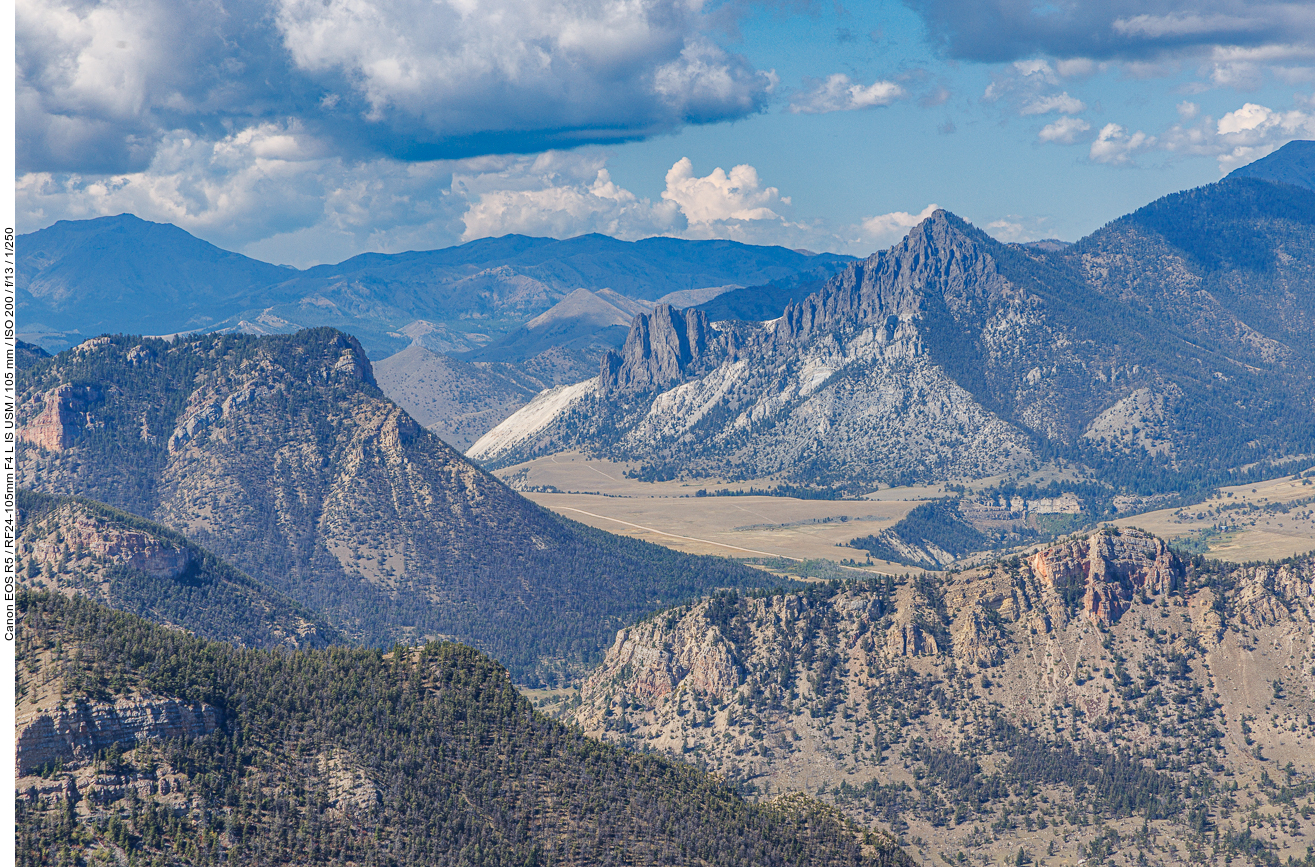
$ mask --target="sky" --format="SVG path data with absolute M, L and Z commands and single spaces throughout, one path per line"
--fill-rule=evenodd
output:
M 854 2 L 720 0 L 20 0 L 17 4 L 17 213 L 20 233 L 56 222 L 130 212 L 262 260 L 304 267 L 362 253 L 432 249 L 508 232 L 565 238 L 593 231 L 620 237 L 721 238 L 864 256 L 892 244 L 938 206 L 953 211 L 1001 240 L 1076 239 L 1162 195 L 1208 183 L 1294 139 L 1315 139 L 1315 3 L 1226 0 L 926 0 Z

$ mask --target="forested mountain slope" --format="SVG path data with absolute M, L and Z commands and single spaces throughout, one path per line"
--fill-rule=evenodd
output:
M 556 679 L 597 656 L 618 627 L 645 613 L 721 586 L 752 586 L 765 580 L 763 573 L 721 559 L 693 557 L 575 524 L 534 505 L 471 464 L 389 402 L 375 386 L 370 365 L 357 341 L 327 328 L 284 337 L 200 336 L 174 341 L 121 337 L 99 337 L 22 372 L 19 387 L 19 465 L 22 484 L 45 493 L 83 495 L 168 525 L 325 617 L 355 640 L 386 645 L 448 635 L 473 643 L 505 662 L 519 680 Z
M 570 447 L 643 463 L 645 473 L 739 478 L 782 474 L 794 481 L 869 484 L 979 477 L 1008 473 L 1055 455 L 1088 466 L 1116 486 L 1166 489 L 1191 485 L 1254 461 L 1315 451 L 1315 356 L 1311 355 L 1315 277 L 1315 190 L 1236 178 L 1158 201 L 1072 245 L 1045 248 L 1002 244 L 943 210 L 915 227 L 902 243 L 849 267 L 770 323 L 710 323 L 702 311 L 659 310 L 635 320 L 623 351 L 605 356 L 599 377 L 546 414 L 534 401 L 471 447 L 470 456 L 496 467 Z
M 86 597 L 127 612 L 210 639 L 247 647 L 319 648 L 347 640 L 324 620 L 268 586 L 261 584 L 171 529 L 81 497 L 55 497 L 22 490 L 18 491 L 17 575 L 24 586 Z
M 998 863 L 1001 857 L 1070 863 L 1119 855 L 1116 863 L 1281 863 L 1306 856 L 1315 805 L 1315 558 L 1245 566 L 1185 559 L 1145 532 L 1109 530 L 971 570 L 821 586 L 807 592 L 744 596 L 723 593 L 620 631 L 603 664 L 588 678 L 571 716 L 588 731 L 618 743 L 644 744 L 728 776 L 764 794 L 801 791 L 820 795 L 860 821 L 905 835 L 921 864 L 958 862 L 960 851 Z
M 245 651 L 196 639 L 81 600 L 46 594 L 23 594 L 18 625 L 18 863 L 33 867 L 81 860 L 131 864 L 484 865 L 586 864 L 831 865 L 893 867 L 910 863 L 886 836 L 861 832 L 827 808 L 801 798 L 763 805 L 748 804 L 716 777 L 679 763 L 603 745 L 534 712 L 502 668 L 468 647 L 437 643 L 413 650 L 336 649 L 294 654 Z

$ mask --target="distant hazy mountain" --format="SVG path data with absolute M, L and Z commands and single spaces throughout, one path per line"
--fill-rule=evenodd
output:
M 459 451 L 463 451 L 482 435 L 529 401 L 545 385 L 537 380 L 528 380 L 509 365 L 465 362 L 430 350 L 419 344 L 414 345 L 373 365 L 377 384 L 390 399 L 405 409 L 410 416 Z
M 51 349 L 60 349 L 101 332 L 164 334 L 190 330 L 231 330 L 254 334 L 290 333 L 308 326 L 330 325 L 356 335 L 374 358 L 384 357 L 417 341 L 438 351 L 465 352 L 500 339 L 579 289 L 608 290 L 626 298 L 651 301 L 676 293 L 767 282 L 846 257 L 808 254 L 778 247 L 758 247 L 727 241 L 690 241 L 662 238 L 628 242 L 591 234 L 563 241 L 514 235 L 491 238 L 433 251 L 363 255 L 301 271 L 267 264 L 219 249 L 173 226 L 122 216 L 84 221 L 64 221 L 17 239 L 27 267 L 18 279 L 20 331 Z
M 1315 141 L 1292 141 L 1268 156 L 1247 165 L 1238 168 L 1229 174 L 1228 178 L 1251 178 L 1306 187 L 1315 190 Z
M 15 366 L 20 369 L 29 367 L 52 356 L 46 351 L 42 347 L 20 339 L 16 341 Z
M 1005 246 L 943 210 L 913 229 L 903 243 L 848 267 L 769 323 L 710 323 L 705 312 L 660 309 L 635 321 L 622 351 L 605 356 L 600 377 L 569 390 L 544 394 L 474 445 L 469 456 L 498 466 L 572 446 L 643 463 L 645 473 L 756 476 L 783 473 L 797 481 L 884 482 L 989 476 L 1014 471 L 1053 454 L 1084 463 L 1121 484 L 1181 484 L 1257 460 L 1315 451 L 1315 190 L 1238 178 L 1161 199 L 1072 245 Z
M 530 320 L 497 342 L 461 355 L 464 361 L 491 362 L 514 366 L 518 372 L 538 380 L 547 387 L 577 382 L 592 375 L 604 353 L 621 347 L 634 317 L 661 304 L 688 307 L 743 290 L 739 285 L 680 290 L 665 295 L 656 302 L 630 298 L 608 289 L 593 291 L 583 288 L 575 290 L 548 310 Z
M 555 679 L 600 654 L 620 626 L 652 610 L 721 586 L 756 586 L 772 577 L 719 558 L 694 557 L 572 523 L 533 504 L 471 464 L 382 395 L 359 342 L 329 328 L 285 336 L 207 335 L 168 341 L 119 336 L 96 338 L 19 375 L 19 461 L 22 484 L 45 493 L 85 495 L 177 530 L 329 620 L 354 640 L 380 645 L 451 635 L 488 650 L 526 681 Z
M 61 348 L 104 332 L 163 334 L 207 328 L 250 307 L 274 303 L 269 290 L 296 272 L 220 249 L 175 226 L 144 221 L 130 214 L 79 221 L 61 221 L 40 231 L 19 236 L 16 243 L 23 260 L 16 282 L 20 331 L 34 336 L 47 335 L 52 348 Z M 68 332 L 70 336 L 62 341 L 58 335 Z

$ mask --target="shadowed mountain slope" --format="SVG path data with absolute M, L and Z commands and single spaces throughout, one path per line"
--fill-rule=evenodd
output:
M 222 250 L 172 225 L 144 221 L 130 214 L 79 221 L 60 221 L 45 229 L 18 237 L 17 242 L 24 264 L 17 277 L 17 300 L 21 328 L 27 332 L 38 326 L 55 331 L 78 331 L 84 337 L 115 331 L 158 334 L 205 328 L 250 307 L 267 304 L 267 290 L 294 275 L 295 271 Z
M 114 608 L 207 638 L 246 647 L 320 648 L 347 640 L 325 621 L 270 587 L 261 584 L 171 529 L 81 497 L 54 497 L 20 489 L 18 497 L 20 581 L 30 587 L 90 598 Z
M 523 680 L 558 679 L 596 656 L 618 627 L 649 610 L 723 586 L 749 586 L 766 580 L 764 574 L 720 559 L 693 557 L 575 524 L 534 505 L 468 462 L 381 395 L 360 344 L 336 331 L 322 329 L 279 337 L 201 336 L 172 342 L 128 337 L 98 337 L 24 374 L 19 387 L 21 483 L 45 493 L 85 495 L 172 527 L 325 617 L 350 636 L 373 645 L 451 635 L 489 650 Z

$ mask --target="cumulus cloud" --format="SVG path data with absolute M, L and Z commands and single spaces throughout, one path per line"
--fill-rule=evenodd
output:
M 1292 140 L 1315 138 L 1315 106 L 1305 105 L 1298 99 L 1298 105 L 1283 111 L 1249 102 L 1217 119 L 1208 115 L 1202 116 L 1193 124 L 1176 124 L 1159 137 L 1159 147 L 1178 154 L 1211 157 L 1217 160 L 1221 174 L 1265 156 Z M 1183 120 L 1193 120 L 1193 115 Z
M 21 174 L 16 185 L 17 217 L 23 232 L 63 219 L 83 219 L 128 212 L 149 220 L 173 223 L 224 248 L 295 265 L 340 260 L 368 248 L 391 251 L 407 248 L 404 238 L 420 236 L 432 247 L 452 243 L 464 203 L 456 204 L 450 192 L 454 170 L 472 171 L 490 158 L 412 164 L 383 158 L 358 163 L 327 155 L 295 125 L 263 124 L 211 141 L 182 134 L 164 136 L 145 170 L 114 175 L 88 175 L 39 172 Z M 508 163 L 508 158 L 493 158 L 498 166 Z
M 762 110 L 776 79 L 711 41 L 700 3 L 682 0 L 312 0 L 27 0 L 17 10 L 17 106 L 21 171 L 132 172 L 151 164 L 158 146 L 182 134 L 217 140 L 232 129 L 295 120 L 311 135 L 356 159 L 381 156 L 420 161 L 642 138 L 686 125 L 741 117 Z
M 869 85 L 855 83 L 845 74 L 837 73 L 829 76 L 824 80 L 812 82 L 808 89 L 792 98 L 789 110 L 795 113 L 819 114 L 840 111 L 847 111 L 888 105 L 906 95 L 905 89 L 895 82 L 879 80 Z
M 1043 127 L 1038 134 L 1038 139 L 1043 142 L 1070 145 L 1076 143 L 1083 134 L 1090 130 L 1090 124 L 1080 118 L 1068 117 L 1063 117 Z
M 666 173 L 664 190 L 657 201 L 639 197 L 614 183 L 600 158 L 592 164 L 553 153 L 537 160 L 535 165 L 511 172 L 487 173 L 476 178 L 458 177 L 455 183 L 472 202 L 462 218 L 465 225 L 462 240 L 513 233 L 566 237 L 591 230 L 629 239 L 660 235 L 697 239 L 725 238 L 753 243 L 782 243 L 819 240 L 817 230 L 789 221 L 783 213 L 792 203 L 775 187 L 764 185 L 753 165 L 736 165 L 728 172 L 719 166 L 703 177 L 697 174 L 690 159 L 682 158 Z M 519 182 L 522 189 L 508 188 Z
M 1142 130 L 1129 135 L 1125 128 L 1117 124 L 1109 123 L 1102 128 L 1096 140 L 1092 142 L 1089 153 L 1090 159 L 1095 162 L 1120 165 L 1130 163 L 1134 155 L 1155 145 L 1156 141 L 1155 137 L 1146 135 Z
M 1094 67 L 1089 64 L 1053 64 L 1044 58 L 1013 62 L 996 71 L 982 97 L 986 103 L 1000 102 L 1020 116 L 1034 116 L 1052 113 L 1077 114 L 1087 110 L 1087 104 L 1060 88 L 1062 77 L 1060 68 L 1070 75 L 1089 74 Z
M 1041 55 L 1070 59 L 1148 61 L 1178 57 L 1199 57 L 1218 47 L 1249 49 L 1294 48 L 1309 55 L 1315 45 L 1315 8 L 1300 0 L 1253 3 L 1245 0 L 1065 0 L 1046 4 L 1023 3 L 1016 0 L 909 0 L 909 4 L 923 20 L 931 37 L 950 57 L 987 62 L 1006 62 Z
M 933 203 L 925 207 L 920 213 L 914 214 L 906 212 L 893 212 L 866 218 L 860 224 L 859 228 L 863 238 L 879 248 L 890 246 L 901 241 L 911 228 L 931 216 L 940 207 Z
M 988 222 L 984 228 L 987 233 L 998 240 L 1007 243 L 1024 243 L 1047 238 L 1049 218 L 1045 217 L 1030 217 L 1019 215 L 1008 215 L 1008 216 Z
M 905 89 L 892 82 L 874 82 L 870 84 L 856 84 L 840 71 L 819 82 L 811 82 L 809 88 L 790 99 L 790 112 L 807 114 L 825 114 L 829 112 L 851 112 L 861 108 L 875 108 L 879 105 L 889 105 L 905 96 Z
M 692 224 L 707 224 L 736 220 L 778 220 L 782 218 L 772 208 L 790 204 L 790 199 L 781 197 L 777 188 L 762 186 L 756 170 L 750 165 L 736 165 L 728 175 L 719 167 L 706 177 L 696 177 L 690 158 L 681 158 L 667 173 L 662 199 L 675 203 Z

